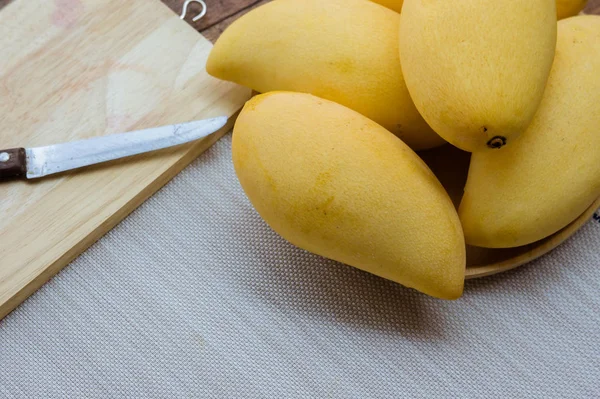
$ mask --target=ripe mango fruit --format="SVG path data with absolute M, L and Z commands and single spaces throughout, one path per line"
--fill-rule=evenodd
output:
M 399 13 L 401 12 L 403 3 L 403 0 L 371 0 L 374 2 L 382 5 L 386 7 Z
M 576 15 L 584 9 L 587 3 L 587 0 L 556 0 L 557 12 L 557 16 L 559 20 L 570 17 Z
M 600 103 L 600 16 L 578 16 L 558 22 L 558 40 L 554 64 L 540 108 L 528 130 L 518 139 L 501 151 L 472 153 L 468 178 L 459 212 L 465 233 L 467 243 L 481 247 L 501 248 L 525 245 L 547 237 L 564 227 L 586 210 L 600 195 L 600 113 L 597 108 Z
M 253 10 L 236 21 L 221 35 L 211 52 L 206 67 L 209 74 L 221 79 L 235 82 L 262 93 L 279 90 L 310 93 L 342 104 L 370 118 L 395 134 L 415 150 L 435 147 L 445 143 L 425 122 L 413 104 L 403 79 L 398 51 L 399 14 L 369 1 L 359 0 L 276 0 Z
M 254 97 L 244 107 L 235 124 L 232 147 L 234 167 L 242 187 L 259 214 L 277 233 L 296 246 L 328 258 L 336 260 L 440 298 L 455 299 L 462 294 L 466 260 L 464 238 L 456 210 L 442 186 L 422 160 L 399 139 L 379 125 L 356 112 L 336 103 L 307 94 L 287 92 L 273 92 Z
M 557 14 L 558 20 L 562 19 L 576 15 L 584 9 L 587 3 L 587 0 L 556 0 Z M 395 11 L 399 13 L 401 12 L 404 0 L 370 0 L 376 3 L 380 4 Z
M 406 84 L 417 108 L 431 127 L 447 141 L 464 150 L 473 152 L 498 148 L 510 143 L 528 127 L 540 103 L 554 56 L 556 40 L 556 0 L 480 0 L 476 1 L 454 0 L 405 0 L 400 19 L 400 57 Z

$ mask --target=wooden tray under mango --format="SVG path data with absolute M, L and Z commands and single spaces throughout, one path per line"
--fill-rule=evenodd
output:
M 600 207 L 600 197 L 590 207 L 575 220 L 558 232 L 544 239 L 528 245 L 509 249 L 491 249 L 467 246 L 467 266 L 466 275 L 467 279 L 483 277 L 503 272 L 525 264 L 551 251 L 570 237 L 586 223 Z M 459 204 L 467 177 L 470 155 L 449 145 L 418 153 L 430 167 L 447 190 L 455 205 Z

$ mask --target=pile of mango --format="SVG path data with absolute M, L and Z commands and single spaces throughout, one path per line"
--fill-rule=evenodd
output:
M 251 11 L 232 24 L 217 41 L 207 63 L 207 71 L 215 77 L 247 86 L 260 93 L 247 102 L 235 124 L 232 146 L 234 168 L 244 191 L 260 215 L 276 232 L 296 246 L 361 269 L 439 298 L 456 299 L 463 294 L 467 244 L 489 248 L 508 248 L 529 244 L 554 234 L 582 214 L 600 195 L 600 16 L 574 16 L 586 5 L 582 0 L 544 0 L 275 0 Z M 464 195 L 457 209 L 434 174 L 416 152 L 444 145 L 451 145 L 472 153 Z

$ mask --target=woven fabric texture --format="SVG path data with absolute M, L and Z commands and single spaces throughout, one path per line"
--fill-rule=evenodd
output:
M 591 221 L 569 241 L 545 257 L 526 266 L 501 275 L 467 282 L 465 296 L 454 303 L 436 300 L 380 278 L 292 247 L 268 228 L 253 209 L 236 180 L 231 161 L 231 138 L 229 134 L 0 323 L 0 398 L 488 398 L 599 398 L 600 390 L 600 222 Z

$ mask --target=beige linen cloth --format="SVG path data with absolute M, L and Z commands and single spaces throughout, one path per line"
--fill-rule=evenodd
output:
M 600 398 L 600 222 L 594 220 L 554 252 L 526 266 L 501 275 L 468 282 L 464 297 L 454 303 L 436 300 L 380 278 L 294 248 L 269 229 L 252 208 L 236 180 L 231 161 L 231 138 L 229 134 L 0 323 L 0 398 L 586 398 Z

